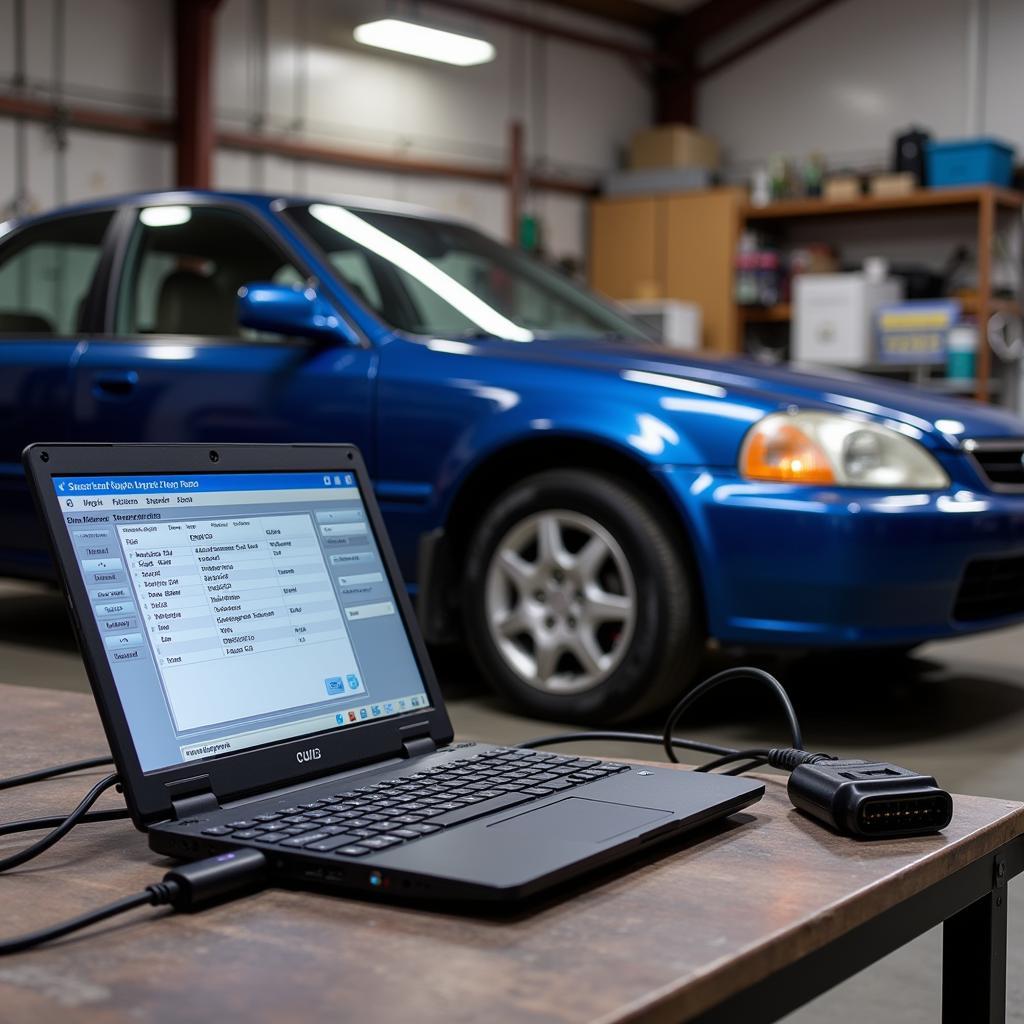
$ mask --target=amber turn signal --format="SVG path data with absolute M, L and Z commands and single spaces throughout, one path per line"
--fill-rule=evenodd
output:
M 780 417 L 768 417 L 753 428 L 745 441 L 740 461 L 741 474 L 749 479 L 782 482 L 820 484 L 835 484 L 836 480 L 830 461 L 821 446 L 795 423 Z

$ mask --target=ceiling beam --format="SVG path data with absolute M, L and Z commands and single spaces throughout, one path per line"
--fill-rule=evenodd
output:
M 432 6 L 455 11 L 476 18 L 488 20 L 517 29 L 615 53 L 625 57 L 656 65 L 669 65 L 673 62 L 671 57 L 655 47 L 622 42 L 606 35 L 596 34 L 543 21 L 531 16 L 508 12 L 486 6 L 473 0 L 429 0 Z
M 748 37 L 707 63 L 699 64 L 697 57 L 699 49 L 706 42 L 776 4 L 779 0 L 705 0 L 701 4 L 679 14 L 661 29 L 658 37 L 665 60 L 659 65 L 655 78 L 655 120 L 661 123 L 676 121 L 688 124 L 695 124 L 697 87 L 701 81 L 748 56 L 763 46 L 833 5 L 840 0 L 810 0 L 801 8 Z
M 679 19 L 684 22 L 693 44 L 698 45 L 743 21 L 753 14 L 775 5 L 779 0 L 704 0 L 703 3 L 680 14 Z
M 838 2 L 840 0 L 815 0 L 811 3 L 733 48 L 712 61 L 698 68 L 696 74 L 699 80 L 712 75 L 743 58 L 812 17 Z
M 549 6 L 568 9 L 646 31 L 655 31 L 671 16 L 671 12 L 636 0 L 543 0 Z

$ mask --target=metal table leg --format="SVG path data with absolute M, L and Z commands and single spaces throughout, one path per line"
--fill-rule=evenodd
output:
M 964 908 L 945 921 L 943 938 L 942 1001 L 942 1024 L 961 1024 L 968 1021 L 984 1024 L 1002 1024 L 1005 1020 L 1007 928 L 1007 866 L 1004 858 L 997 855 L 994 867 L 993 887 L 989 893 Z

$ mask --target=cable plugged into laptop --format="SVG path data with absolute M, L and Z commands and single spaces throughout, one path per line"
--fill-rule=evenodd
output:
M 662 733 L 582 732 L 541 737 L 518 745 L 523 748 L 537 748 L 581 741 L 614 740 L 662 745 L 669 760 L 678 763 L 676 749 L 690 749 L 717 756 L 694 769 L 699 772 L 723 770 L 723 774 L 740 774 L 765 765 L 790 772 L 788 794 L 795 808 L 842 835 L 866 839 L 921 835 L 936 832 L 948 825 L 952 815 L 951 794 L 939 788 L 935 779 L 889 763 L 836 757 L 804 750 L 801 729 L 792 702 L 782 685 L 769 673 L 751 667 L 737 667 L 718 673 L 690 690 L 671 712 Z M 268 883 L 268 861 L 258 849 L 243 847 L 174 868 L 143 891 L 49 928 L 0 942 L 0 955 L 27 950 L 140 906 L 170 906 L 178 912 L 259 889 Z M 737 749 L 676 736 L 674 730 L 685 711 L 705 693 L 737 679 L 752 679 L 766 686 L 775 697 L 786 717 L 791 747 Z M 0 872 L 17 867 L 49 849 L 79 823 L 126 817 L 125 809 L 89 811 L 100 795 L 120 783 L 113 773 L 98 781 L 70 814 L 0 824 L 0 835 L 53 827 L 53 831 L 22 851 L 0 858 Z M 0 781 L 2 790 L 109 763 L 104 756 L 55 767 Z
M 669 761 L 678 762 L 677 749 L 682 748 L 720 755 L 694 769 L 703 773 L 725 768 L 724 774 L 740 774 L 765 765 L 790 772 L 788 795 L 795 808 L 840 834 L 861 839 L 881 839 L 930 834 L 945 828 L 952 819 L 952 796 L 938 786 L 936 779 L 890 763 L 836 757 L 830 754 L 808 752 L 803 746 L 802 732 L 791 699 L 777 679 L 761 669 L 744 666 L 722 670 L 688 691 L 670 712 L 661 734 L 601 731 L 563 734 L 530 740 L 519 746 L 530 748 L 601 739 L 661 745 Z M 753 680 L 765 686 L 778 702 L 785 716 L 792 747 L 739 750 L 675 736 L 674 730 L 685 712 L 699 699 L 721 685 L 741 679 Z
M 165 874 L 161 882 L 151 884 L 142 891 L 48 928 L 0 942 L 0 955 L 22 952 L 141 906 L 170 906 L 176 911 L 186 911 L 220 900 L 258 890 L 266 884 L 268 864 L 265 855 L 252 847 L 225 852 L 209 858 L 176 867 Z

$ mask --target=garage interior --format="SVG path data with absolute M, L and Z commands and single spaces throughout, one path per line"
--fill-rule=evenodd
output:
M 927 306 L 925 326 L 887 328 L 888 355 L 859 354 L 831 364 L 947 399 L 969 399 L 1018 416 L 1024 414 L 1023 286 L 1024 132 L 1019 113 L 1024 6 L 1013 0 L 439 0 L 1 0 L 0 16 L 0 201 L 6 219 L 35 216 L 68 204 L 122 194 L 195 189 L 409 203 L 460 220 L 547 263 L 646 321 L 676 353 L 748 358 L 771 368 L 822 357 L 813 333 L 814 299 L 801 290 L 816 274 L 854 277 L 882 294 L 849 339 L 854 348 L 870 336 L 881 305 L 904 317 Z M 997 628 L 890 651 L 806 650 L 711 642 L 698 679 L 724 667 L 753 663 L 774 672 L 790 692 L 812 747 L 914 766 L 954 793 L 1023 800 L 1024 626 L 996 623 Z M 88 694 L 89 684 L 61 595 L 51 582 L 11 579 L 0 582 L 0 683 Z M 792 1024 L 939 1020 L 941 928 L 933 930 L 783 1019 Z M 460 642 L 430 647 L 458 737 L 511 745 L 559 728 L 496 695 Z M 779 735 L 777 709 L 755 687 L 709 698 L 693 716 L 685 735 L 745 749 Z M 392 17 L 488 42 L 491 58 L 464 68 L 361 44 L 353 29 Z M 906 140 L 920 148 L 950 142 L 1008 154 L 1006 172 L 925 189 L 925 158 L 899 159 Z M 1024 1022 L 1024 924 L 1016 905 L 1009 915 L 1007 1020 Z M 605 740 L 572 748 L 592 758 L 656 758 L 651 749 Z M 660 732 L 663 711 L 628 720 L 625 727 Z

